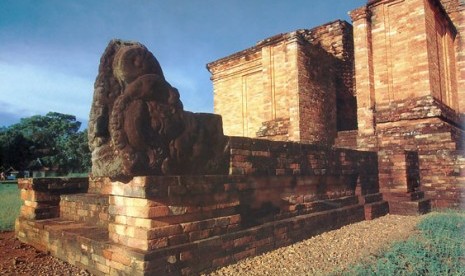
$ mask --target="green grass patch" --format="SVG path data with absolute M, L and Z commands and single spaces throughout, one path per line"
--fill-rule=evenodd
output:
M 22 204 L 20 197 L 20 192 L 18 188 L 17 184 L 1 184 L 0 187 L 0 231 L 10 231 L 14 229 L 14 223 L 17 216 L 19 215 L 20 207 Z
M 456 211 L 447 211 L 440 213 L 433 213 L 428 215 L 417 225 L 418 233 L 407 240 L 395 243 L 387 250 L 363 263 L 357 265 L 342 273 L 344 275 L 465 275 L 465 213 Z

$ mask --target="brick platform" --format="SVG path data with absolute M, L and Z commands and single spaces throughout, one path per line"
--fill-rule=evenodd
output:
M 380 194 L 360 196 L 355 195 L 355 185 L 346 179 L 316 176 L 299 178 L 284 176 L 278 177 L 206 176 L 202 177 L 136 177 L 127 183 L 111 182 L 112 190 L 108 196 L 92 194 L 62 195 L 59 206 L 63 209 L 58 217 L 37 220 L 21 215 L 16 221 L 16 235 L 20 240 L 98 275 L 111 274 L 137 275 L 170 274 L 193 274 L 230 263 L 274 249 L 347 224 L 384 215 L 388 209 Z M 48 191 L 41 186 L 56 179 L 41 179 L 39 185 L 28 179 L 21 179 L 22 192 L 36 193 L 31 188 L 41 189 L 41 194 Z M 99 221 L 103 214 L 103 210 L 108 210 L 108 216 Z M 31 182 L 35 185 L 24 185 Z
M 388 212 L 388 204 L 379 192 L 376 154 L 345 149 L 336 150 L 321 146 L 259 140 L 247 138 L 231 137 L 229 141 L 230 175 L 192 176 L 143 176 L 119 181 L 105 177 L 86 179 L 20 179 L 19 184 L 22 194 L 27 195 L 24 206 L 38 206 L 30 212 L 22 212 L 16 223 L 16 235 L 20 240 L 98 275 L 112 274 L 116 275 L 195 274 L 271 250 L 347 224 L 384 215 Z
M 193 242 L 147 251 L 129 247 L 113 242 L 108 237 L 108 230 L 93 226 L 57 218 L 40 221 L 31 221 L 19 218 L 16 224 L 21 230 L 18 234 L 19 239 L 30 244 L 72 264 L 86 269 L 96 275 L 157 275 L 176 274 L 189 275 L 231 263 L 281 247 L 323 232 L 341 227 L 364 219 L 363 206 L 359 205 L 352 205 L 345 207 L 281 220 L 277 222 L 270 222 L 243 230 L 210 237 Z

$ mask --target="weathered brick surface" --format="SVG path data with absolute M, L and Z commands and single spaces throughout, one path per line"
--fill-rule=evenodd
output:
M 263 253 L 276 248 L 290 244 L 316 234 L 343 226 L 364 219 L 364 210 L 362 205 L 351 205 L 330 210 L 266 223 L 257 226 L 221 235 L 217 235 L 204 239 L 175 246 L 148 251 L 135 249 L 111 242 L 105 229 L 69 221 L 57 219 L 44 221 L 30 221 L 20 218 L 16 222 L 17 236 L 21 241 L 26 242 L 49 252 L 53 255 L 88 270 L 96 275 L 195 275 L 203 271 L 235 262 L 248 257 Z
M 110 240 L 134 248 L 145 250 L 168 247 L 204 239 L 212 236 L 226 234 L 251 226 L 301 215 L 330 210 L 336 206 L 346 206 L 359 203 L 354 191 L 358 184 L 362 194 L 377 192 L 376 171 L 370 173 L 372 177 L 364 175 L 363 171 L 369 171 L 369 167 L 359 168 L 357 164 L 352 164 L 353 168 L 349 168 L 350 157 L 347 157 L 346 164 L 338 168 L 331 168 L 334 164 L 319 164 L 319 169 L 304 175 L 297 175 L 215 176 L 193 177 L 139 177 L 126 184 L 127 189 L 115 189 L 117 195 L 110 195 L 109 215 L 115 219 L 109 225 Z M 137 185 L 142 189 L 150 193 L 140 193 L 141 198 L 134 198 Z
M 332 144 L 336 136 L 337 126 L 337 113 L 336 88 L 335 75 L 332 74 L 332 69 L 337 67 L 338 60 L 334 58 L 319 47 L 311 47 L 301 44 L 298 48 L 297 60 L 298 74 L 298 100 L 299 114 L 298 114 L 300 135 L 292 141 L 300 141 L 314 143 Z
M 231 152 L 230 170 L 230 174 L 235 175 L 349 175 L 357 175 L 361 178 L 372 180 L 369 185 L 374 186 L 377 181 L 377 154 L 370 152 L 363 152 L 345 149 L 333 149 L 328 147 L 316 145 L 303 144 L 292 142 L 282 142 L 262 140 L 240 137 L 230 137 L 229 144 Z
M 420 189 L 426 192 L 427 196 L 432 199 L 433 206 L 440 207 L 459 207 L 461 202 L 465 195 L 460 187 L 463 186 L 463 181 L 460 177 L 460 161 L 464 154 L 458 150 L 463 149 L 464 133 L 457 125 L 462 120 L 462 116 L 431 97 L 429 96 L 401 102 L 395 102 L 379 110 L 377 114 L 378 143 L 380 148 L 379 157 L 391 163 L 383 167 L 380 161 L 380 174 L 384 171 L 388 174 L 395 164 L 401 164 L 394 157 L 400 148 L 411 151 L 417 155 L 416 160 L 415 171 L 406 171 L 401 177 L 406 180 L 404 186 L 409 192 Z M 382 191 L 386 194 L 390 184 L 380 176 L 380 183 Z M 410 180 L 418 178 L 417 184 L 412 184 Z M 391 112 L 396 109 L 400 112 Z M 391 179 L 397 176 L 392 174 Z
M 386 199 L 390 200 L 390 212 L 394 212 L 415 206 L 413 213 L 428 209 L 421 199 L 411 199 L 408 194 L 423 191 L 431 199 L 434 206 L 441 207 L 459 207 L 464 195 L 460 191 L 462 179 L 455 172 L 460 171 L 461 150 L 465 142 L 462 91 L 465 78 L 462 73 L 465 64 L 461 40 L 465 22 L 463 18 L 464 4 L 457 1 L 416 0 L 405 1 L 377 0 L 368 2 L 366 6 L 350 12 L 354 26 L 355 69 L 357 104 L 358 132 L 354 140 L 354 135 L 346 132 L 339 133 L 335 146 L 378 151 L 378 156 L 380 188 Z M 405 197 L 390 196 L 397 193 L 405 193 Z M 403 204 L 402 200 L 413 202 Z M 439 160 L 443 160 L 443 164 L 439 165 Z
M 458 33 L 456 37 L 454 42 L 456 58 L 455 60 L 455 64 L 457 72 L 457 93 L 458 91 L 457 99 L 458 111 L 465 114 L 465 76 L 464 72 L 465 64 L 465 56 L 464 54 L 465 50 L 463 40 L 463 35 L 462 35 L 465 31 L 465 22 L 464 18 L 465 4 L 463 1 L 455 0 L 441 0 L 441 1 Z
M 89 178 L 89 184 L 88 193 L 95 194 L 110 195 L 111 191 L 112 184 L 110 179 L 105 177 L 93 177 L 92 174 Z
M 464 181 L 460 176 L 460 161 L 463 157 L 464 132 L 459 126 L 463 119 L 463 116 L 430 96 L 423 97 L 406 100 L 395 101 L 385 105 L 380 105 L 376 113 L 376 134 L 373 146 L 378 152 L 380 191 L 385 194 L 385 199 L 390 199 L 389 194 L 401 192 L 406 193 L 421 190 L 425 192 L 426 196 L 432 200 L 433 207 L 459 207 L 464 197 L 462 186 Z M 363 142 L 366 146 L 366 141 L 352 133 L 340 132 L 340 137 L 337 141 L 339 146 L 350 148 L 354 148 L 354 138 L 359 146 Z M 396 212 L 400 208 L 391 208 L 390 213 Z
M 64 219 L 69 220 L 80 222 L 84 222 L 89 224 L 107 227 L 109 218 L 108 209 L 109 204 L 107 195 L 101 195 L 85 193 L 83 194 L 62 195 L 59 205 L 60 217 Z
M 83 191 L 87 191 L 89 184 L 87 178 L 25 178 L 18 180 L 18 187 L 23 190 L 30 190 L 42 192 L 45 192 L 49 194 L 61 194 L 78 193 Z
M 53 219 L 42 220 L 38 217 L 21 216 L 16 223 L 16 234 L 19 239 L 33 245 L 75 265 L 85 268 L 97 275 L 113 275 L 196 274 L 202 271 L 224 265 L 280 247 L 322 232 L 365 219 L 371 219 L 388 213 L 387 204 L 379 193 L 376 153 L 284 142 L 277 142 L 246 138 L 231 137 L 229 141 L 231 175 L 191 176 L 143 176 L 118 181 L 107 178 L 90 178 L 92 193 L 64 194 L 53 197 L 47 194 L 47 189 L 31 194 L 23 191 L 23 198 L 38 200 L 55 200 L 55 206 L 61 210 Z M 68 182 L 62 180 L 60 185 L 46 185 L 62 192 L 61 186 L 69 186 Z M 26 181 L 20 187 L 33 187 Z M 247 165 L 250 170 L 237 170 Z M 102 188 L 102 194 L 97 193 L 97 187 Z M 263 163 L 269 168 L 264 171 Z
M 16 221 L 16 236 L 22 241 L 32 245 L 72 264 L 86 269 L 96 275 L 143 275 L 144 265 L 143 254 L 136 252 L 131 252 L 124 248 L 113 245 L 108 242 L 108 233 L 106 229 L 81 223 L 58 219 L 53 219 L 41 221 L 31 221 L 20 218 Z
M 288 139 L 288 137 L 290 125 L 290 121 L 287 117 L 286 119 L 280 118 L 276 118 L 276 119 L 268 121 L 262 122 L 262 125 L 256 134 L 256 136 L 260 138 L 262 137 L 270 139 L 273 137 L 272 140 L 283 141 L 289 140 Z
M 340 148 L 344 148 L 355 149 L 357 148 L 357 141 L 358 131 L 356 130 L 352 130 L 350 131 L 339 131 L 337 135 L 337 137 L 335 141 L 335 145 Z
M 299 30 L 309 43 L 318 47 L 336 58 L 324 61 L 330 70 L 330 80 L 333 84 L 335 89 L 335 95 L 330 95 L 334 92 L 328 89 L 329 85 L 326 84 L 325 93 L 322 97 L 336 96 L 336 104 L 329 102 L 331 106 L 325 106 L 328 102 L 322 101 L 320 105 L 324 110 L 318 112 L 328 112 L 332 109 L 335 109 L 337 120 L 337 130 L 347 130 L 356 129 L 357 125 L 356 110 L 356 100 L 354 96 L 354 51 L 353 30 L 351 25 L 344 21 L 337 20 L 314 28 L 310 30 Z M 324 77 L 315 77 L 314 70 L 309 64 L 321 63 L 320 57 L 310 56 L 306 63 L 301 63 L 299 69 L 305 74 L 313 74 L 314 78 L 303 78 L 304 86 L 299 87 L 309 87 L 305 83 L 310 81 L 310 85 L 320 84 L 324 83 Z M 300 97 L 301 101 L 307 99 L 304 92 Z M 312 116 L 307 116 L 305 120 L 313 120 Z M 335 127 L 330 125 L 333 121 L 329 120 L 329 127 Z M 309 51 L 305 47 L 302 52 Z M 305 126 L 300 127 L 305 128 Z
M 370 99 L 371 104 L 380 104 L 403 99 L 432 95 L 458 111 L 460 110 L 457 105 L 457 90 L 456 59 L 453 41 L 457 29 L 450 20 L 448 15 L 444 13 L 438 1 L 428 1 L 416 0 L 399 2 L 387 0 L 383 1 L 371 1 L 368 6 L 353 12 L 354 28 L 363 32 L 366 36 L 360 35 L 361 40 L 355 39 L 356 72 L 357 86 L 357 100 Z M 365 81 L 368 85 L 362 86 Z M 361 12 L 366 16 L 360 16 Z M 448 55 L 442 55 L 447 51 Z M 460 37 L 454 40 L 459 41 Z M 443 63 L 447 60 L 448 64 Z
M 428 165 L 421 168 L 421 178 L 423 190 L 425 191 L 426 195 L 433 199 L 434 206 L 441 208 L 443 207 L 448 208 L 454 207 L 463 209 L 465 206 L 465 151 L 445 150 L 434 150 L 430 151 L 425 151 L 420 157 L 420 162 Z
M 230 135 L 265 138 L 284 141 L 302 141 L 331 144 L 336 136 L 336 127 L 340 129 L 352 129 L 356 128 L 355 101 L 353 93 L 353 56 L 352 27 L 345 21 L 335 21 L 310 30 L 301 30 L 272 37 L 259 42 L 253 47 L 216 61 L 206 65 L 212 74 L 214 93 L 215 112 L 223 116 L 225 134 Z
M 60 195 L 82 192 L 87 192 L 88 184 L 87 178 L 38 178 L 34 179 L 30 178 L 25 179 L 18 179 L 18 185 L 20 192 L 21 198 L 24 202 L 20 210 L 20 216 L 29 219 L 44 219 L 58 217 L 60 212 L 59 205 L 60 199 Z

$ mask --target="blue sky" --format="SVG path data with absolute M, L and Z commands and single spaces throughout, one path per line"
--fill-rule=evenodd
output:
M 93 85 L 97 72 L 100 57 L 109 41 L 114 38 L 139 41 L 147 46 L 159 60 L 168 81 L 179 90 L 186 110 L 201 112 L 213 112 L 213 95 L 210 74 L 205 67 L 207 63 L 252 46 L 258 41 L 276 34 L 301 29 L 308 29 L 338 19 L 350 21 L 347 12 L 365 4 L 366 0 L 173 0 L 75 0 L 0 0 L 0 126 L 7 126 L 18 122 L 21 118 L 53 111 L 75 115 L 83 124 L 87 123 L 93 92 Z

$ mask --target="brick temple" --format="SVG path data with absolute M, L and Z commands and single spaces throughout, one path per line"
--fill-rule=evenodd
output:
M 87 178 L 28 178 L 17 181 L 24 202 L 14 228 L 18 239 L 97 275 L 195 275 L 275 249 L 345 225 L 389 214 L 420 215 L 435 207 L 463 208 L 465 203 L 465 161 L 464 138 L 465 86 L 465 51 L 461 36 L 465 31 L 465 3 L 457 0 L 369 0 L 365 6 L 350 12 L 352 24 L 338 20 L 312 29 L 280 34 L 258 42 L 255 46 L 210 63 L 206 66 L 212 74 L 215 114 L 184 112 L 178 91 L 164 78 L 162 68 L 152 53 L 140 43 L 112 39 L 103 53 L 96 82 L 89 124 L 89 145 L 92 152 L 92 174 Z
M 378 153 L 380 188 L 385 198 L 389 201 L 391 213 L 413 213 L 427 206 L 423 195 L 432 200 L 433 207 L 459 207 L 465 199 L 464 113 L 465 109 L 465 51 L 463 37 L 465 33 L 464 2 L 423 0 L 386 1 L 368 1 L 367 5 L 350 12 L 353 24 L 338 20 L 309 30 L 305 29 L 278 35 L 262 40 L 252 47 L 208 64 L 214 89 L 214 111 L 223 117 L 225 134 L 275 140 L 328 145 L 333 147 L 373 151 Z

